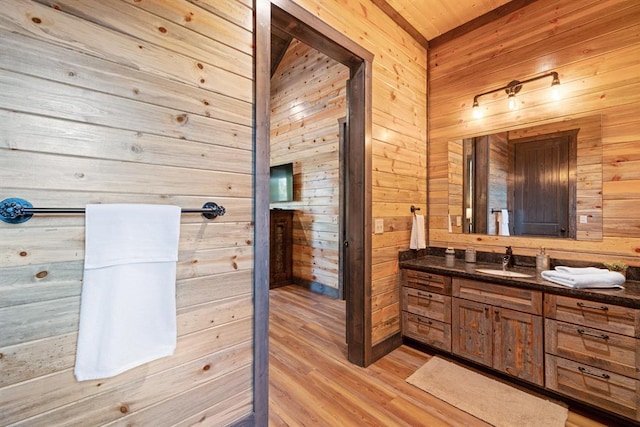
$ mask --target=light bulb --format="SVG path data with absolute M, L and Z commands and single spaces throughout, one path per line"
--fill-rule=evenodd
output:
M 517 110 L 518 108 L 517 100 L 515 94 L 513 92 L 508 95 L 508 106 L 510 110 Z
M 483 118 L 482 117 L 482 113 L 480 109 L 479 104 L 477 100 L 474 100 L 472 110 L 472 114 L 475 119 Z
M 552 99 L 556 101 L 560 99 L 561 98 L 560 87 L 560 81 L 557 73 L 554 72 L 553 75 L 554 77 L 551 86 L 551 91 Z

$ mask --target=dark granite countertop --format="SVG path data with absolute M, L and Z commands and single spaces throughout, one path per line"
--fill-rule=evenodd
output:
M 505 277 L 479 272 L 478 269 L 502 269 L 501 265 L 493 263 L 468 263 L 463 260 L 456 259 L 453 265 L 448 265 L 444 257 L 427 255 L 413 259 L 400 260 L 400 267 L 403 268 L 470 279 L 483 281 L 521 288 L 532 289 L 557 294 L 635 308 L 640 308 L 640 281 L 626 281 L 623 285 L 625 289 L 573 289 L 544 280 L 535 268 L 517 266 L 508 270 L 528 274 L 534 276 L 522 278 Z

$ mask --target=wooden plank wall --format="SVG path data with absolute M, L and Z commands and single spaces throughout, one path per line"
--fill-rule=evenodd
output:
M 182 0 L 62 0 L 50 1 L 8 0 L 0 12 L 0 197 L 23 197 L 38 207 L 82 207 L 88 203 L 152 203 L 198 208 L 210 199 L 226 207 L 226 215 L 210 222 L 199 215 L 183 215 L 177 272 L 177 303 L 178 343 L 175 354 L 105 380 L 77 382 L 73 374 L 84 257 L 84 219 L 82 215 L 39 216 L 21 225 L 0 224 L 0 425 L 95 425 L 115 422 L 129 425 L 190 424 L 205 420 L 221 426 L 246 416 L 252 412 L 253 313 L 252 292 L 253 255 L 252 198 L 252 13 L 252 1 L 225 0 L 186 1 Z
M 594 261 L 622 259 L 632 265 L 640 265 L 640 190 L 640 119 L 637 114 L 640 103 L 640 47 L 639 40 L 640 6 L 637 2 L 617 0 L 601 1 L 539 0 L 515 12 L 447 42 L 433 45 L 429 52 L 430 81 L 429 164 L 429 244 L 433 246 L 475 247 L 480 250 L 502 252 L 506 245 L 512 245 L 516 254 L 533 255 L 541 245 L 554 258 Z M 602 197 L 602 238 L 595 241 L 527 238 L 449 234 L 446 227 L 448 180 L 447 163 L 449 141 L 472 136 L 588 116 L 600 116 L 602 125 L 602 161 L 591 164 L 586 160 L 577 167 L 588 186 Z M 514 79 L 522 80 L 552 70 L 560 73 L 562 100 L 550 101 L 548 96 L 550 80 L 528 83 L 519 94 L 520 108 L 515 112 L 508 110 L 504 92 L 480 98 L 485 117 L 478 120 L 471 116 L 472 96 L 501 86 Z
M 372 341 L 374 345 L 398 332 L 400 327 L 398 250 L 408 250 L 412 218 L 409 206 L 414 205 L 421 208 L 421 214 L 426 212 L 426 50 L 369 0 L 333 0 L 322 2 L 314 0 L 296 0 L 298 4 L 353 40 L 375 55 L 373 62 L 373 124 L 371 144 L 373 170 L 371 179 L 372 203 L 371 225 L 374 218 L 383 218 L 385 229 L 383 234 L 373 235 L 372 247 L 372 284 L 364 284 L 371 287 L 372 326 Z
M 293 277 L 301 279 L 307 283 L 335 289 L 326 293 L 337 295 L 338 284 L 340 183 L 339 152 L 339 119 L 346 117 L 346 83 L 350 69 L 301 42 L 294 40 L 285 54 L 271 81 L 271 165 L 294 162 L 294 202 L 274 203 L 271 207 L 295 210 L 293 238 Z

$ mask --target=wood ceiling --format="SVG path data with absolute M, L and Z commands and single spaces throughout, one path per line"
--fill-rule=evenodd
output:
M 370 0 L 395 21 L 422 45 L 427 48 L 454 37 L 518 9 L 536 0 Z M 286 32 L 277 28 L 272 30 L 272 75 L 292 39 Z
M 426 41 L 430 41 L 450 31 L 460 27 L 510 2 L 509 0 L 371 0 L 402 26 L 424 45 Z M 407 23 L 414 29 L 406 28 Z M 405 25 L 400 21 L 406 21 Z

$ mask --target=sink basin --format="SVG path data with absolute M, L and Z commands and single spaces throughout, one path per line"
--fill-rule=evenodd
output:
M 511 271 L 505 271 L 497 269 L 476 269 L 475 271 L 477 272 L 495 275 L 498 276 L 516 278 L 523 278 L 534 277 L 533 275 L 522 273 Z

